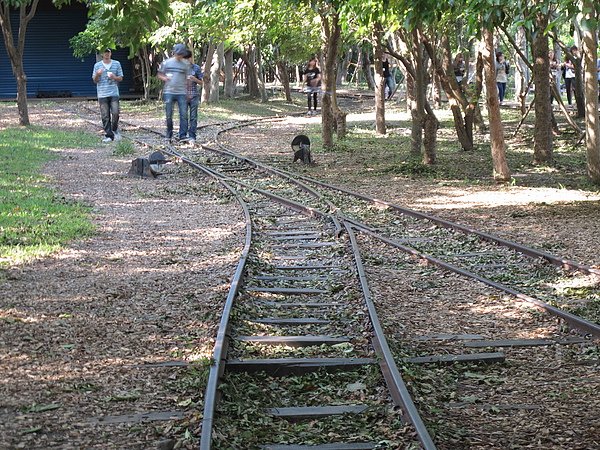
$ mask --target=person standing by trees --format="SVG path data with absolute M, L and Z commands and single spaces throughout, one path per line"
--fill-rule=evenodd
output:
M 304 72 L 304 78 L 306 85 L 308 113 L 310 115 L 316 114 L 317 104 L 317 95 L 320 90 L 321 78 L 321 72 L 318 66 L 318 61 L 316 57 L 310 59 Z M 311 111 L 311 105 L 313 109 Z
M 186 95 L 187 91 L 187 80 L 189 69 L 189 63 L 183 58 L 187 53 L 187 49 L 184 44 L 176 44 L 173 48 L 173 56 L 162 63 L 157 74 L 158 78 L 164 82 L 164 90 L 163 95 L 165 104 L 166 122 L 166 138 L 169 143 L 173 137 L 173 121 L 174 103 L 177 103 L 179 111 L 179 131 L 178 136 L 179 140 L 185 140 L 188 132 L 187 107 Z
M 505 97 L 506 87 L 510 68 L 509 64 L 505 59 L 503 53 L 499 51 L 496 54 L 496 81 L 498 89 L 498 94 L 501 105 Z
M 394 93 L 395 83 L 391 73 L 389 59 L 387 55 L 384 55 L 382 63 L 383 72 L 383 76 L 385 81 L 385 86 L 387 87 L 388 91 L 386 98 L 386 101 L 390 99 Z
M 461 84 L 466 72 L 466 65 L 463 54 L 458 52 L 454 59 L 453 65 L 454 71 L 455 76 L 458 83 Z
M 110 48 L 104 49 L 102 60 L 98 61 L 93 67 L 92 78 L 97 88 L 97 93 L 102 123 L 105 134 L 102 142 L 108 143 L 121 138 L 118 127 L 120 111 L 118 83 L 123 80 L 123 72 L 120 62 L 112 59 L 112 53 Z
M 189 63 L 189 70 L 187 78 L 187 83 L 186 102 L 187 106 L 186 111 L 186 116 L 189 121 L 188 133 L 187 137 L 190 144 L 194 145 L 196 141 L 196 135 L 198 116 L 199 96 L 198 85 L 202 83 L 203 75 L 200 66 L 192 62 L 192 52 L 188 49 L 184 57 L 184 59 Z

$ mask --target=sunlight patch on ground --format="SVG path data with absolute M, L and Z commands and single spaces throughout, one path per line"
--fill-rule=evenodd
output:
M 567 202 L 600 201 L 600 193 L 589 193 L 577 190 L 542 188 L 527 188 L 511 187 L 507 190 L 485 191 L 472 191 L 461 189 L 444 187 L 439 190 L 444 192 L 438 195 L 419 200 L 417 206 L 435 209 L 460 209 L 476 207 L 493 207 L 514 205 L 547 204 L 558 204 Z M 452 203 L 447 202 L 448 197 L 452 197 Z

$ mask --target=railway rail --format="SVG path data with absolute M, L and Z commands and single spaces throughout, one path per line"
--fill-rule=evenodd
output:
M 233 430 L 248 429 L 251 418 L 271 441 L 252 444 L 264 448 L 284 449 L 317 448 L 396 448 L 419 444 L 426 448 L 435 448 L 434 440 L 419 412 L 427 409 L 427 399 L 414 402 L 396 364 L 498 363 L 507 360 L 503 351 L 484 352 L 480 349 L 517 348 L 524 353 L 538 347 L 574 346 L 584 350 L 595 347 L 585 336 L 574 335 L 546 316 L 530 327 L 549 331 L 544 339 L 520 339 L 514 324 L 505 324 L 492 331 L 479 329 L 479 333 L 449 332 L 441 320 L 423 336 L 395 332 L 387 321 L 379 322 L 368 281 L 376 271 L 366 267 L 360 249 L 373 261 L 372 249 L 390 246 L 411 256 L 401 264 L 413 266 L 422 260 L 506 293 L 518 301 L 525 301 L 561 318 L 574 328 L 594 337 L 600 336 L 598 324 L 553 306 L 562 300 L 554 291 L 541 289 L 549 279 L 572 276 L 573 271 L 597 277 L 597 270 L 442 220 L 303 177 L 299 177 L 246 158 L 223 146 L 207 145 L 192 149 L 169 146 L 162 149 L 216 179 L 232 192 L 240 192 L 251 204 L 245 207 L 248 224 L 248 236 L 255 234 L 258 240 L 251 244 L 248 238 L 221 320 L 206 396 L 201 448 L 243 448 L 256 430 L 238 435 Z M 391 436 L 368 424 L 393 423 L 388 396 L 402 409 L 404 422 L 413 426 Z M 212 135 L 217 141 L 220 134 L 242 125 L 220 123 Z M 374 357 L 380 361 L 381 376 L 375 384 L 365 382 L 373 378 Z M 318 403 L 332 392 L 347 394 L 333 399 L 333 405 L 325 406 Z M 349 427 L 368 428 L 369 440 L 360 441 L 361 434 Z M 513 300 L 502 299 L 504 309 L 519 309 Z M 462 327 L 473 331 L 478 324 L 463 319 Z M 355 414 L 365 415 L 367 422 L 346 419 Z M 325 389 L 318 385 L 323 379 L 337 388 Z M 391 347 L 386 341 L 386 334 L 396 339 Z M 239 424 L 228 427 L 230 418 L 236 417 Z M 366 328 L 360 328 L 365 317 L 371 317 Z M 354 403 L 357 397 L 368 400 L 366 404 Z M 383 379 L 389 391 L 380 393 Z M 337 374 L 326 374 L 326 369 L 338 369 Z M 301 425 L 282 425 L 298 420 Z M 532 281 L 531 273 L 537 271 L 539 275 Z M 340 442 L 328 436 L 345 437 Z M 249 403 L 238 403 L 245 395 Z M 313 426 L 324 421 L 324 429 Z M 315 436 L 315 429 L 327 435 Z M 331 298 L 346 300 L 332 303 Z M 224 397 L 217 403 L 219 391 Z M 357 301 L 359 291 L 363 300 Z

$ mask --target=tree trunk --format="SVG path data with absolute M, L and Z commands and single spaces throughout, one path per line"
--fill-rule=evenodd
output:
M 233 49 L 231 48 L 224 52 L 224 73 L 225 77 L 224 84 L 224 98 L 230 99 L 234 97 L 235 91 L 234 77 L 233 62 Z
M 534 60 L 533 73 L 533 79 L 536 87 L 534 100 L 535 112 L 534 147 L 534 155 L 533 160 L 534 164 L 552 164 L 553 156 L 552 119 L 551 111 L 552 107 L 550 100 L 551 98 L 551 84 L 549 81 L 550 70 L 548 56 L 549 47 L 548 38 L 544 31 L 548 24 L 548 16 L 541 13 L 537 13 L 535 21 L 537 30 L 533 44 L 533 56 Z
M 423 47 L 418 37 L 416 29 L 413 33 L 413 56 L 415 76 L 414 83 L 414 100 L 411 105 L 411 116 L 412 120 L 411 127 L 411 153 L 414 155 L 420 155 L 422 146 L 422 132 L 424 124 L 425 96 L 426 96 L 425 77 L 423 59 Z
M 16 80 L 17 88 L 17 106 L 19 117 L 19 124 L 23 126 L 29 126 L 30 122 L 28 113 L 27 92 L 27 77 L 24 71 L 23 62 L 23 57 L 27 27 L 30 21 L 35 15 L 39 0 L 32 0 L 30 6 L 27 2 L 23 2 L 19 8 L 19 26 L 17 44 L 15 45 L 13 36 L 12 25 L 10 21 L 10 14 L 11 8 L 8 2 L 4 1 L 0 2 L 0 26 L 3 35 L 5 47 L 11 63 L 12 70 Z
M 486 87 L 486 92 L 490 131 L 491 148 L 491 152 L 493 164 L 493 176 L 496 181 L 510 181 L 510 173 L 506 158 L 503 125 L 501 119 L 500 108 L 496 82 L 496 66 L 493 31 L 488 29 L 483 29 L 483 49 L 484 75 Z
M 224 45 L 221 41 L 217 46 L 215 50 L 215 55 L 210 69 L 211 73 L 210 103 L 217 103 L 219 100 L 220 74 L 221 72 L 222 62 L 224 58 Z
M 341 30 L 338 12 L 330 5 L 325 5 L 319 12 L 321 21 L 322 47 L 323 59 L 322 82 L 323 95 L 322 100 L 322 137 L 323 147 L 328 150 L 333 149 L 334 145 L 333 140 L 333 131 L 337 126 L 336 119 L 339 119 L 336 97 L 336 77 L 337 59 Z
M 288 104 L 293 102 L 291 95 L 290 82 L 288 72 L 288 68 L 286 62 L 282 60 L 278 59 L 276 63 L 278 68 L 279 76 L 281 82 L 284 90 L 286 101 Z
M 432 112 L 428 112 L 425 116 L 424 121 L 424 131 L 423 144 L 424 148 L 423 159 L 423 164 L 428 165 L 432 165 L 436 163 L 437 131 L 439 127 L 439 122 Z
M 515 67 L 515 97 L 519 99 L 521 114 L 524 115 L 526 111 L 526 99 L 529 83 L 530 74 L 526 61 L 521 57 L 521 53 L 517 52 Z M 518 27 L 515 42 L 519 47 L 524 55 L 528 54 L 527 49 L 527 41 L 525 31 L 523 27 Z M 543 31 L 538 29 L 541 33 Z
M 246 77 L 248 94 L 254 98 L 260 98 L 260 94 L 258 82 L 258 74 L 256 69 L 255 60 L 255 51 L 253 47 L 250 47 L 247 52 L 241 55 L 241 57 L 245 64 L 247 73 Z
M 207 50 L 204 67 L 203 82 L 203 87 L 202 94 L 201 103 L 209 103 L 211 96 L 211 91 L 212 81 L 211 83 L 212 73 L 211 71 L 213 56 L 215 52 L 215 48 L 214 44 L 210 43 Z
M 575 69 L 575 78 L 574 89 L 577 112 L 576 118 L 584 118 L 585 116 L 586 108 L 584 94 L 584 83 L 583 76 L 582 59 L 580 55 L 579 57 L 573 58 L 573 62 Z
M 267 103 L 268 99 L 266 91 L 265 78 L 264 66 L 262 60 L 261 54 L 259 50 L 256 50 L 255 54 L 258 85 L 259 88 L 260 100 L 263 103 Z M 258 45 L 254 48 L 258 49 Z
M 443 52 L 441 61 L 439 60 L 434 48 L 428 40 L 423 36 L 421 39 L 424 43 L 431 60 L 433 68 L 439 79 L 442 87 L 446 93 L 454 119 L 454 123 L 458 139 L 463 150 L 469 151 L 473 149 L 473 120 L 467 120 L 467 112 L 469 107 L 469 103 L 463 90 L 455 77 L 449 40 L 446 36 L 442 37 L 439 46 Z
M 336 86 L 342 86 L 344 82 L 346 82 L 347 75 L 348 73 L 348 69 L 350 62 L 352 54 L 352 49 L 348 49 L 345 54 L 343 60 L 339 63 L 337 76 L 336 79 Z
M 585 56 L 585 95 L 586 103 L 585 126 L 588 173 L 591 179 L 596 184 L 600 184 L 600 127 L 598 115 L 598 76 L 596 70 L 596 57 L 598 46 L 596 38 L 597 26 L 584 29 L 583 36 L 583 52 Z M 595 0 L 583 0 L 583 11 L 588 11 L 585 15 L 586 22 L 590 23 L 594 22 L 594 18 L 599 19 L 593 12 Z
M 369 52 L 363 48 L 361 49 L 362 59 L 361 57 L 362 63 L 361 68 L 364 75 L 369 90 L 375 90 L 375 84 L 376 84 L 371 71 L 371 62 Z
M 386 135 L 385 110 L 385 79 L 383 75 L 383 48 L 382 44 L 383 34 L 383 26 L 378 21 L 374 26 L 373 44 L 374 52 L 375 82 L 375 104 L 376 134 L 381 135 Z

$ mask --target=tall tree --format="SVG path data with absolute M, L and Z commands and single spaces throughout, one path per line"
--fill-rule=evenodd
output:
M 0 23 L 5 45 L 11 64 L 12 70 L 16 80 L 17 88 L 17 105 L 19 117 L 19 124 L 23 126 L 30 125 L 28 110 L 27 95 L 27 77 L 24 70 L 23 59 L 26 37 L 27 26 L 35 15 L 39 0 L 5 0 L 0 2 Z M 19 12 L 19 20 L 17 42 L 15 43 L 13 35 L 13 27 L 10 18 L 12 8 L 18 8 Z
M 486 88 L 486 97 L 490 126 L 490 132 L 491 150 L 493 166 L 493 176 L 496 181 L 506 181 L 510 180 L 510 173 L 506 158 L 504 134 L 503 126 L 501 118 L 499 100 L 497 92 L 496 79 L 496 63 L 493 30 L 484 26 L 482 35 L 483 46 L 482 50 L 484 65 L 484 76 Z
M 549 40 L 546 31 L 549 21 L 549 13 L 547 8 L 537 8 L 534 12 L 534 21 L 535 25 L 533 33 L 533 57 L 534 61 L 533 70 L 533 81 L 536 87 L 534 100 L 535 114 L 534 145 L 534 153 L 533 160 L 534 164 L 552 163 L 553 155 L 552 114 L 550 99 L 552 95 L 551 90 L 552 83 L 548 80 L 551 75 L 548 56 L 549 46 Z
M 583 46 L 585 62 L 585 88 L 586 110 L 585 120 L 586 124 L 586 142 L 588 173 L 590 177 L 595 184 L 600 184 L 600 127 L 598 115 L 598 99 L 599 95 L 598 88 L 597 56 L 598 46 L 598 24 L 600 16 L 600 8 L 597 2 L 593 0 L 583 0 L 583 6 L 582 10 L 584 18 L 582 22 L 583 40 Z

